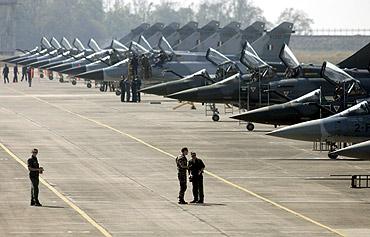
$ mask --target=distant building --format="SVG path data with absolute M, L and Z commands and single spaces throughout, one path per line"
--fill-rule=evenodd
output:
M 0 29 L 0 54 L 14 54 L 16 48 L 15 43 L 15 16 L 14 18 L 15 13 L 15 9 L 17 2 L 17 0 L 0 0 L 0 24 L 1 22 Z

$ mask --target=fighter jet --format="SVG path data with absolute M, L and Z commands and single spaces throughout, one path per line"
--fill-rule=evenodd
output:
M 290 139 L 317 142 L 327 142 L 332 144 L 332 148 L 329 157 L 333 159 L 337 158 L 338 153 L 334 153 L 336 142 L 354 142 L 354 143 L 366 141 L 370 139 L 370 104 L 366 101 L 364 101 L 342 112 L 326 118 L 304 122 L 276 130 L 266 134 L 268 135 Z
M 18 57 L 13 57 L 9 59 L 6 59 L 7 62 L 15 64 L 20 62 L 21 61 L 33 58 L 36 58 L 45 54 L 46 54 L 53 49 L 49 41 L 45 38 L 47 37 L 43 37 L 41 40 L 41 46 L 40 51 L 36 50 L 32 50 L 32 53 L 28 54 Z
M 309 93 L 298 98 L 282 104 L 278 104 L 264 107 L 252 110 L 236 115 L 232 116 L 231 118 L 248 122 L 246 128 L 251 132 L 254 128 L 253 123 L 262 123 L 275 125 L 275 127 L 278 125 L 290 125 L 302 122 L 329 116 L 330 115 L 334 114 L 334 112 L 324 105 L 329 105 L 321 95 L 321 90 L 317 89 Z
M 42 55 L 35 57 L 28 58 L 17 62 L 18 64 L 27 66 L 27 65 L 47 59 L 49 59 L 56 56 L 61 53 L 61 48 L 59 42 L 53 37 L 50 43 L 52 45 L 49 49 L 51 50 L 47 51 L 44 55 Z
M 333 151 L 329 153 L 329 156 L 335 158 L 339 156 L 343 156 L 356 158 L 363 159 L 370 159 L 370 141 L 366 141 L 360 143 L 343 148 Z

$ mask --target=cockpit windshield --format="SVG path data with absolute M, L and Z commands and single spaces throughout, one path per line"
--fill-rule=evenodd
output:
M 168 53 L 168 54 L 172 53 L 170 54 L 175 54 L 173 49 L 170 44 L 166 39 L 167 38 L 161 37 L 161 39 L 159 41 L 158 46 L 162 51 Z
M 148 53 L 150 52 L 143 47 L 137 43 L 133 41 L 132 41 L 129 47 L 130 51 L 132 51 L 134 54 L 139 55 L 143 55 Z
M 355 79 L 344 71 L 333 64 L 329 62 L 324 62 L 321 73 L 324 78 L 330 82 L 336 84 L 341 84 L 347 81 L 354 80 L 356 80 Z
M 300 64 L 298 60 L 290 49 L 285 43 L 281 50 L 279 56 L 283 63 L 289 68 L 295 69 L 296 68 L 300 66 Z
M 207 51 L 206 57 L 208 61 L 209 61 L 215 65 L 218 66 L 222 64 L 224 64 L 228 62 L 232 62 L 231 60 L 221 53 L 216 50 L 212 48 L 209 48 Z
M 296 99 L 291 101 L 293 103 L 297 103 L 314 102 L 320 102 L 321 92 L 321 90 L 319 89 L 317 89 L 313 91 L 300 97 Z
M 247 42 L 244 47 L 242 51 L 241 60 L 242 64 L 252 70 L 258 70 L 262 68 L 267 68 L 270 66 L 260 58 L 256 53 L 249 43 Z
M 340 113 L 339 116 L 354 116 L 365 115 L 369 115 L 370 113 L 370 107 L 367 101 L 364 101 L 360 103 L 354 106 L 353 106 L 346 110 Z

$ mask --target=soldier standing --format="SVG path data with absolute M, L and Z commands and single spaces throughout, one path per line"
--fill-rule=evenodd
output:
M 125 87 L 126 91 L 125 89 L 126 97 L 126 102 L 130 102 L 131 94 L 130 95 L 131 84 L 129 79 L 127 77 L 124 81 Z
M 135 77 L 131 84 L 132 100 L 132 102 L 137 102 L 137 77 Z
M 13 69 L 14 76 L 13 79 L 13 83 L 17 83 L 18 81 L 18 65 L 16 64 Z
M 177 168 L 178 172 L 178 178 L 180 186 L 179 197 L 179 204 L 187 204 L 187 203 L 184 199 L 185 192 L 187 188 L 187 171 L 188 167 L 187 164 L 187 160 L 186 156 L 188 153 L 188 148 L 185 147 L 181 149 L 181 153 L 176 159 Z
M 29 86 L 30 88 L 32 85 L 33 71 L 34 70 L 30 67 L 28 67 L 27 72 L 27 74 Z
M 22 69 L 22 76 L 21 80 L 22 82 L 25 78 L 25 81 L 27 81 L 27 66 L 23 66 Z
M 37 160 L 38 149 L 33 149 L 31 158 L 29 158 L 27 163 L 28 163 L 29 176 L 31 181 L 31 206 L 42 206 L 38 198 L 39 190 L 38 185 L 39 187 L 39 174 L 42 174 L 44 170 L 42 167 L 39 167 L 38 158 Z
M 191 180 L 193 187 L 192 192 L 193 190 L 193 195 L 194 199 L 189 203 L 204 203 L 204 199 L 203 180 L 203 173 L 205 166 L 202 160 L 198 158 L 197 157 L 195 152 L 191 152 L 191 156 L 192 158 L 189 162 L 188 166 L 189 172 L 189 180 Z
M 120 94 L 121 98 L 121 102 L 124 102 L 125 100 L 126 85 L 124 75 L 122 75 L 121 77 L 122 81 L 121 79 L 119 86 L 120 84 L 121 96 Z
M 4 84 L 9 83 L 9 79 L 8 76 L 9 72 L 9 68 L 6 63 L 4 67 L 2 74 L 3 72 L 4 80 Z
M 140 102 L 141 102 L 141 94 L 140 90 L 141 88 L 142 82 L 140 78 L 137 78 L 136 86 L 137 90 L 137 101 Z

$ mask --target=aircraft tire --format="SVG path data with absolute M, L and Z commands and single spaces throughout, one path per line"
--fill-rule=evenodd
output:
M 78 83 L 74 80 L 72 80 L 72 85 L 76 85 Z
M 104 92 L 104 88 L 102 86 L 98 89 L 102 92 Z
M 333 160 L 334 160 L 338 158 L 338 154 L 336 154 L 328 153 L 328 157 Z
M 91 88 L 92 87 L 91 83 L 87 83 L 87 88 Z
M 215 122 L 219 121 L 220 117 L 218 114 L 214 114 L 212 117 L 212 120 Z
M 64 81 L 63 77 L 62 79 L 61 77 L 59 80 L 60 83 L 63 83 Z
M 116 96 L 120 96 L 121 95 L 121 91 L 120 90 L 116 90 L 115 92 Z
M 253 131 L 255 126 L 254 125 L 253 123 L 248 123 L 246 126 L 247 130 L 249 131 Z

